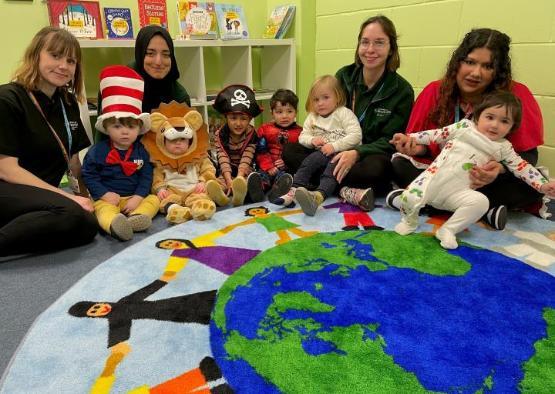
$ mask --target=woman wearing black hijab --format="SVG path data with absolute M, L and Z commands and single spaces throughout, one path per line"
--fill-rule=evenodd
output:
M 129 65 L 133 68 L 143 77 L 145 84 L 142 111 L 150 113 L 152 109 L 159 107 L 160 103 L 168 103 L 173 100 L 191 105 L 190 98 L 186 90 L 178 81 L 180 76 L 174 53 L 174 49 L 173 42 L 167 30 L 159 26 L 153 25 L 142 27 L 137 36 L 135 46 L 135 62 Z

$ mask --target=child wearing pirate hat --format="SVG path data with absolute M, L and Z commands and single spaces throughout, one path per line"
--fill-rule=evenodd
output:
M 257 134 L 255 128 L 250 124 L 251 120 L 262 112 L 262 108 L 257 103 L 254 92 L 248 87 L 244 85 L 232 85 L 220 90 L 212 107 L 226 117 L 226 123 L 216 132 L 215 141 L 219 170 L 218 181 L 211 180 L 207 182 L 206 187 L 207 193 L 217 205 L 222 206 L 229 204 L 229 195 L 232 195 L 231 201 L 233 206 L 243 205 L 247 192 L 252 202 L 260 202 L 264 197 L 260 177 L 249 176 L 253 173 L 254 156 L 257 142 Z
M 150 129 L 150 115 L 141 111 L 144 88 L 144 82 L 137 72 L 126 66 L 115 65 L 104 68 L 100 74 L 100 84 L 103 113 L 97 119 L 95 127 L 101 132 L 108 135 L 109 139 L 103 140 L 92 146 L 85 156 L 82 171 L 84 181 L 93 199 L 96 217 L 102 229 L 116 238 L 123 241 L 131 239 L 134 232 L 147 230 L 159 208 L 159 198 L 150 194 L 153 172 L 148 153 L 137 138 Z

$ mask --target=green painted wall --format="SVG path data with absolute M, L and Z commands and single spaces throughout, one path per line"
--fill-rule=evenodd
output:
M 555 3 L 551 0 L 447 0 L 443 1 L 423 0 L 352 0 L 348 2 L 339 2 L 335 0 L 318 0 L 316 8 L 316 26 L 315 75 L 335 72 L 340 66 L 352 62 L 360 23 L 369 16 L 383 14 L 393 20 L 400 36 L 401 60 L 400 73 L 411 82 L 417 93 L 429 82 L 442 76 L 451 54 L 466 32 L 475 27 L 492 27 L 507 33 L 512 39 L 512 59 L 514 78 L 530 87 L 541 107 L 544 119 L 545 143 L 540 149 L 540 162 L 550 168 L 551 176 L 555 173 Z

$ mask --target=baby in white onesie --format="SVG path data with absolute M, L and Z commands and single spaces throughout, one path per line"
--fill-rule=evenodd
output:
M 471 189 L 468 171 L 475 166 L 480 166 L 492 160 L 500 162 L 510 171 L 538 191 L 551 197 L 555 196 L 555 181 L 549 181 L 534 167 L 520 157 L 514 150 L 511 143 L 504 137 L 519 127 L 521 116 L 521 106 L 519 101 L 512 93 L 499 91 L 491 94 L 476 108 L 472 120 L 464 120 L 441 129 L 429 130 L 407 135 L 400 133 L 394 135 L 392 143 L 405 143 L 410 138 L 415 138 L 418 144 L 428 145 L 433 142 L 441 144 L 445 144 L 440 154 L 427 169 L 416 178 L 405 190 L 401 196 L 401 222 L 395 226 L 395 231 L 403 236 L 415 231 L 418 225 L 419 210 L 427 204 L 439 209 L 453 211 L 453 215 L 435 233 L 443 248 L 454 249 L 458 247 L 456 235 L 483 216 L 490 206 L 486 196 L 479 192 Z

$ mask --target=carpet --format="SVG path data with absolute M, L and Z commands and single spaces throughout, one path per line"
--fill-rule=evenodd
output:
M 399 219 L 399 213 L 379 206 L 368 214 L 330 198 L 314 217 L 306 217 L 297 209 L 283 209 L 265 202 L 218 212 L 211 221 L 188 223 L 168 228 L 122 251 L 93 270 L 40 315 L 27 335 L 1 381 L 0 393 L 206 393 L 215 392 L 262 393 L 505 392 L 555 392 L 555 223 L 522 214 L 511 214 L 507 228 L 502 233 L 476 223 L 460 235 L 460 248 L 450 251 L 442 249 L 432 234 L 446 218 L 421 216 L 419 233 L 402 237 L 390 231 Z

